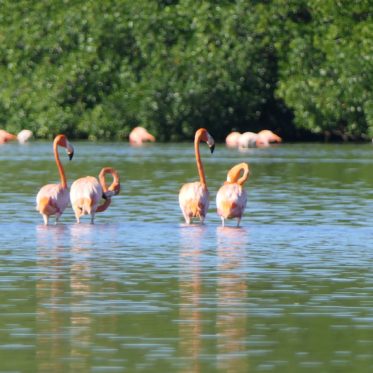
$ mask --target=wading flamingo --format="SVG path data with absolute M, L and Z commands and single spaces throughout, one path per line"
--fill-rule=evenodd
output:
M 242 188 L 249 176 L 249 168 L 247 163 L 240 163 L 230 169 L 227 176 L 227 181 L 222 185 L 218 191 L 216 198 L 217 211 L 222 221 L 222 225 L 224 228 L 224 220 L 227 219 L 237 218 L 237 225 L 238 227 L 247 203 L 247 192 Z M 242 170 L 242 176 L 240 175 Z
M 100 172 L 98 180 L 95 177 L 89 176 L 77 179 L 71 186 L 70 193 L 70 201 L 76 217 L 77 223 L 80 223 L 80 217 L 89 214 L 91 215 L 91 224 L 94 224 L 95 213 L 105 211 L 111 203 L 111 197 L 118 194 L 120 190 L 120 183 L 119 176 L 116 170 L 110 167 L 105 167 Z M 108 188 L 105 181 L 105 174 L 111 174 L 113 178 L 112 183 Z M 100 205 L 99 204 L 102 198 L 106 200 Z
M 0 129 L 0 144 L 1 144 L 5 143 L 9 141 L 16 140 L 17 138 L 18 137 L 4 130 Z
M 258 135 L 265 139 L 268 143 L 281 143 L 283 139 L 271 131 L 269 130 L 262 130 L 258 132 Z
M 32 132 L 29 130 L 24 130 L 20 131 L 17 135 L 12 134 L 4 130 L 0 129 L 0 144 L 3 144 L 9 141 L 17 140 L 22 144 L 28 141 L 31 136 L 32 138 Z
M 142 145 L 142 143 L 148 141 L 155 142 L 155 137 L 148 132 L 145 128 L 141 127 L 136 127 L 130 132 L 129 139 L 130 143 L 134 145 Z
M 65 147 L 69 158 L 71 160 L 73 156 L 74 150 L 65 135 L 60 134 L 55 137 L 53 144 L 54 155 L 60 177 L 60 184 L 48 184 L 42 187 L 39 191 L 36 198 L 37 205 L 37 209 L 43 217 L 44 223 L 47 226 L 49 218 L 52 215 L 56 215 L 56 224 L 69 202 L 69 193 L 65 173 L 58 154 L 58 146 Z
M 238 142 L 241 135 L 241 133 L 236 131 L 234 131 L 227 135 L 227 136 L 225 140 L 227 146 L 230 147 L 236 147 L 238 146 Z
M 212 154 L 215 146 L 214 140 L 205 128 L 201 128 L 196 131 L 194 143 L 195 153 L 200 182 L 195 182 L 187 183 L 182 186 L 179 193 L 179 204 L 187 224 L 190 224 L 193 218 L 199 218 L 203 224 L 209 205 L 209 194 L 203 167 L 200 155 L 199 144 L 201 141 L 205 141 L 209 147 Z

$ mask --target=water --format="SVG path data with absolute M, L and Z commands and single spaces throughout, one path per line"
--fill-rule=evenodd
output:
M 0 147 L 1 190 L 0 199 L 0 372 L 310 372 L 371 372 L 373 368 L 373 236 L 371 211 L 373 203 L 373 149 L 371 145 L 286 144 L 268 149 L 254 149 L 242 152 L 219 145 L 212 156 L 205 145 L 201 148 L 211 196 L 210 208 L 205 225 L 185 226 L 178 205 L 178 191 L 182 183 L 197 179 L 192 144 L 156 144 L 134 149 L 125 143 L 95 143 L 75 142 L 75 157 L 70 163 L 61 151 L 69 183 L 81 176 L 96 175 L 103 166 L 114 166 L 121 174 L 122 190 L 107 211 L 96 216 L 96 225 L 90 225 L 87 216 L 80 225 L 75 224 L 72 209 L 66 210 L 59 225 L 43 226 L 41 217 L 35 210 L 35 196 L 41 185 L 58 180 L 50 142 L 33 142 L 27 145 L 9 144 Z M 252 174 L 247 184 L 248 206 L 240 228 L 235 228 L 232 221 L 223 229 L 215 212 L 214 198 L 230 167 L 243 160 L 250 163 Z

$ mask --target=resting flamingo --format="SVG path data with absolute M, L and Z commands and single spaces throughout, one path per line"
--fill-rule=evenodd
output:
M 222 221 L 222 226 L 224 226 L 224 220 L 227 219 L 237 218 L 237 225 L 238 227 L 247 203 L 247 192 L 242 188 L 249 176 L 249 167 L 247 163 L 240 163 L 231 168 L 228 173 L 226 182 L 220 188 L 217 194 L 216 199 L 217 211 Z
M 238 142 L 241 135 L 241 133 L 236 131 L 232 131 L 234 132 L 229 133 L 226 138 L 225 141 L 227 146 L 230 147 L 236 147 L 238 146 Z
M 111 203 L 111 197 L 118 194 L 120 190 L 120 183 L 119 176 L 116 170 L 110 167 L 104 167 L 100 172 L 98 180 L 94 177 L 88 176 L 80 178 L 73 182 L 70 192 L 70 201 L 76 217 L 77 223 L 80 223 L 80 217 L 87 214 L 91 214 L 91 224 L 94 224 L 95 213 L 105 211 Z M 105 174 L 111 174 L 113 178 L 112 183 L 108 188 L 105 181 Z M 106 199 L 100 206 L 99 203 L 102 198 Z
M 190 224 L 193 218 L 199 218 L 203 224 L 209 205 L 209 194 L 206 182 L 205 174 L 200 155 L 199 144 L 201 141 L 205 141 L 209 147 L 212 154 L 215 146 L 214 140 L 205 128 L 201 128 L 196 131 L 194 143 L 195 153 L 200 182 L 195 182 L 187 183 L 182 186 L 179 193 L 179 204 L 187 224 Z
M 4 130 L 0 129 L 0 144 L 1 144 L 5 143 L 9 141 L 16 140 L 17 138 L 18 137 Z
M 130 132 L 129 139 L 130 143 L 134 145 L 142 145 L 142 143 L 148 141 L 155 142 L 155 137 L 148 132 L 145 128 L 141 127 L 136 127 Z
M 28 130 L 24 130 L 20 131 L 17 135 L 12 134 L 4 130 L 0 129 L 0 144 L 3 144 L 9 141 L 17 140 L 20 142 L 19 143 L 23 144 L 29 140 L 32 136 L 32 131 Z
M 262 130 L 258 132 L 258 135 L 263 138 L 269 143 L 281 143 L 283 139 L 271 131 L 269 130 Z
M 69 203 L 69 193 L 64 169 L 59 158 L 58 150 L 58 146 L 66 148 L 69 159 L 71 160 L 73 156 L 74 150 L 65 135 L 60 134 L 55 137 L 53 144 L 54 155 L 60 177 L 60 184 L 48 184 L 42 187 L 39 191 L 36 198 L 37 205 L 37 209 L 43 217 L 44 223 L 47 226 L 50 215 L 56 215 L 56 223 L 58 222 L 60 217 Z

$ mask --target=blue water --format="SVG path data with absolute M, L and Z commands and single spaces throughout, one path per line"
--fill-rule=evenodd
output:
M 64 214 L 59 225 L 43 226 L 41 217 L 35 209 L 35 195 L 43 184 L 58 180 L 49 142 L 34 142 L 24 146 L 10 144 L 0 147 L 1 190 L 0 307 L 0 372 L 56 372 L 60 371 L 119 372 L 123 371 L 232 372 L 371 372 L 373 367 L 373 280 L 372 221 L 373 149 L 371 145 L 284 144 L 268 149 L 254 149 L 244 152 L 218 145 L 214 154 L 210 156 L 207 147 L 201 149 L 211 196 L 210 209 L 204 225 L 185 226 L 177 201 L 178 190 L 183 182 L 197 180 L 192 144 L 157 144 L 135 149 L 124 143 L 96 143 L 75 142 L 75 157 L 70 163 L 61 152 L 69 182 L 86 175 L 97 176 L 102 166 L 114 166 L 121 175 L 122 189 L 107 211 L 97 216 L 95 225 L 90 225 L 87 216 L 79 226 L 70 207 Z M 242 161 L 249 162 L 252 173 L 247 185 L 248 205 L 240 229 L 232 221 L 223 229 L 215 210 L 214 198 L 230 167 Z

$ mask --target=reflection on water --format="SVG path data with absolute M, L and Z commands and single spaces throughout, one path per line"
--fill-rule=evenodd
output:
M 68 229 L 61 225 L 48 227 L 41 225 L 36 227 L 36 260 L 38 277 L 35 284 L 36 290 L 36 327 L 38 331 L 36 339 L 36 352 L 38 367 L 38 371 L 53 371 L 60 372 L 64 370 L 65 363 L 60 359 L 66 354 L 66 341 L 69 345 L 69 335 L 66 329 L 66 318 L 59 310 L 69 289 L 69 280 L 66 275 L 66 268 L 69 264 L 66 255 L 65 248 L 68 247 Z
M 217 253 L 218 257 L 217 274 L 217 334 L 218 338 L 217 345 L 217 350 L 218 368 L 225 372 L 249 372 L 249 367 L 247 345 L 249 332 L 248 327 L 249 322 L 247 314 L 248 298 L 248 285 L 247 268 L 248 264 L 246 260 L 249 238 L 245 228 L 217 227 Z
M 190 227 L 186 226 L 182 226 L 180 230 L 180 253 L 179 264 L 180 272 L 179 287 L 180 291 L 179 312 L 180 316 L 179 327 L 180 343 L 181 355 L 189 361 L 184 371 L 189 372 L 200 372 L 201 370 L 199 357 L 202 350 L 202 337 L 201 292 L 202 288 L 201 267 L 201 253 L 203 243 L 202 239 L 206 229 L 204 225 L 197 225 Z
M 2 207 L 0 214 L 0 372 L 180 372 L 310 372 L 371 373 L 373 365 L 372 349 L 373 285 L 372 217 L 373 151 L 371 146 L 291 145 L 239 152 L 218 146 L 215 155 L 204 160 L 211 196 L 210 209 L 204 225 L 184 226 L 177 200 L 180 185 L 196 176 L 193 148 L 190 144 L 157 144 L 139 149 L 119 143 L 110 144 L 76 143 L 77 157 L 66 166 L 69 181 L 82 176 L 82 170 L 93 175 L 105 165 L 114 166 L 124 179 L 122 192 L 95 225 L 76 223 L 70 207 L 64 213 L 61 225 L 44 227 L 35 208 L 35 194 L 56 173 L 54 161 L 50 157 L 50 144 L 42 142 L 25 147 L 7 146 L 0 154 L 0 203 Z M 230 166 L 243 161 L 249 162 L 253 171 L 248 185 L 248 204 L 241 228 L 221 227 L 215 208 L 214 197 Z

